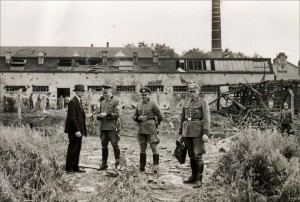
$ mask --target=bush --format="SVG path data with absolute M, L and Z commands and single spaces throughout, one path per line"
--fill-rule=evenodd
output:
M 293 136 L 284 138 L 280 135 L 267 130 L 262 132 L 258 131 L 253 132 L 247 131 L 249 132 L 242 132 L 239 137 L 228 152 L 221 159 L 217 169 L 213 175 L 215 180 L 219 184 L 223 183 L 232 188 L 231 193 L 236 193 L 228 196 L 235 201 L 240 201 L 239 198 L 247 197 L 250 201 L 253 200 L 253 196 L 265 196 L 275 200 L 286 199 L 300 198 L 299 154 L 300 148 L 299 139 Z
M 59 162 L 63 156 L 62 153 L 64 148 L 59 145 L 57 140 L 60 136 L 56 136 L 53 140 L 57 142 L 52 145 L 52 140 L 41 136 L 38 131 L 25 127 L 8 127 L 0 126 L 0 158 L 1 163 L 0 168 L 4 175 L 5 181 L 17 192 L 11 195 L 15 196 L 20 201 L 24 201 L 28 200 L 33 201 L 66 201 L 61 197 L 64 190 L 68 189 L 68 184 L 61 178 L 63 173 L 62 165 Z M 1 191 L 1 195 L 9 195 L 9 189 Z M 4 188 L 7 187 L 2 185 Z

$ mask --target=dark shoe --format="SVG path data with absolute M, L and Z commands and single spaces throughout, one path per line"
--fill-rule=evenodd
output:
M 108 156 L 108 148 L 104 148 L 106 149 L 102 149 L 102 163 L 100 167 L 100 168 L 97 169 L 98 171 L 105 170 L 108 168 L 107 162 Z
M 159 165 L 159 154 L 153 154 L 153 165 Z
M 86 171 L 87 170 L 79 169 L 78 170 L 74 170 L 74 172 L 85 173 Z
M 108 165 L 101 165 L 100 168 L 97 169 L 97 171 L 106 170 L 108 167 Z
M 194 176 L 192 176 L 182 182 L 185 184 L 192 184 L 196 182 L 196 177 Z
M 192 174 L 189 178 L 183 181 L 183 183 L 187 184 L 191 184 L 195 183 L 197 179 L 196 180 L 197 170 L 197 163 L 195 159 L 191 159 L 190 162 L 190 163 Z
M 140 153 L 140 166 L 139 170 L 142 172 L 146 171 L 145 170 L 146 162 L 146 153 Z
M 197 162 L 196 160 L 197 166 L 197 176 L 195 186 L 194 184 L 193 188 L 200 188 L 202 185 L 202 179 L 204 168 L 204 164 L 202 160 L 198 160 Z
M 66 174 L 72 174 L 76 171 L 70 170 L 65 170 L 66 172 Z
M 202 181 L 199 180 L 198 179 L 193 187 L 194 188 L 198 188 L 202 187 Z M 201 178 L 202 178 L 202 177 L 201 176 Z
M 159 177 L 158 176 L 159 170 L 159 154 L 153 154 L 153 173 L 155 178 Z

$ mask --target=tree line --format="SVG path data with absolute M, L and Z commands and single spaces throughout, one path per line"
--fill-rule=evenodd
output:
M 124 47 L 149 47 L 158 54 L 159 57 L 175 57 L 196 58 L 210 58 L 211 51 L 206 51 L 198 48 L 194 48 L 183 52 L 181 55 L 177 53 L 174 49 L 165 44 L 154 43 L 148 44 L 146 42 L 142 41 L 137 43 L 137 45 L 133 44 L 135 43 L 130 43 L 124 44 Z M 226 58 L 260 58 L 264 57 L 255 52 L 252 57 L 241 52 L 235 52 L 228 48 L 223 49 L 223 57 Z

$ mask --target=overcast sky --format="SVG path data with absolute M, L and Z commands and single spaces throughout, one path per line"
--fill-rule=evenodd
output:
M 207 51 L 211 51 L 211 0 L 206 1 L 40 1 L 1 1 L 1 46 L 88 46 L 92 43 L 97 47 L 104 47 L 108 41 L 111 47 L 120 47 L 127 43 L 136 43 L 142 40 L 149 44 L 154 43 L 164 43 L 174 49 L 179 54 L 193 48 L 198 48 Z M 299 0 L 291 1 L 235 1 L 223 0 L 221 4 L 222 38 L 222 46 L 223 50 L 227 47 L 234 51 L 240 51 L 251 56 L 256 52 L 264 57 L 274 59 L 279 52 L 285 52 L 290 62 L 297 64 L 300 58 L 299 53 L 299 9 Z

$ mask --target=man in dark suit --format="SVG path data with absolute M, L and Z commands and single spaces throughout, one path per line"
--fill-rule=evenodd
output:
M 67 153 L 66 163 L 66 167 L 65 169 L 68 173 L 71 172 L 85 172 L 85 170 L 81 170 L 78 166 L 81 147 L 82 141 L 82 135 L 86 136 L 86 131 L 85 113 L 83 108 L 81 99 L 85 92 L 84 87 L 84 85 L 75 85 L 75 87 L 73 91 L 75 91 L 75 95 L 70 101 L 68 104 L 68 109 L 66 122 L 65 129 L 65 133 L 68 133 L 69 143 Z

